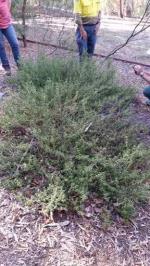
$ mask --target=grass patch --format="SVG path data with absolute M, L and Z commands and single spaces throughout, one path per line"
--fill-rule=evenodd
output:
M 137 142 L 137 129 L 130 124 L 128 117 L 130 116 L 129 107 L 135 95 L 134 89 L 121 87 L 115 80 L 113 71 L 109 69 L 101 74 L 95 63 L 86 62 L 80 65 L 76 62 L 56 59 L 50 61 L 45 58 L 40 58 L 35 63 L 26 61 L 17 77 L 13 82 L 17 84 L 18 92 L 10 101 L 5 108 L 5 115 L 0 124 L 5 134 L 0 144 L 0 171 L 5 178 L 1 183 L 3 186 L 20 191 L 34 202 L 40 203 L 47 212 L 60 207 L 64 207 L 78 209 L 90 193 L 95 193 L 104 199 L 106 203 L 110 204 L 127 219 L 133 214 L 135 203 L 148 197 L 147 181 L 149 177 L 149 166 L 150 152 Z

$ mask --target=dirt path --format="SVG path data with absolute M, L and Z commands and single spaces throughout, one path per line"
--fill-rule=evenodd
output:
M 22 203 L 16 201 L 12 194 L 0 188 L 0 266 L 79 266 L 148 266 L 150 265 L 150 206 L 142 206 L 138 208 L 137 217 L 128 225 L 123 223 L 122 219 L 116 216 L 111 224 L 106 214 L 104 221 L 96 217 L 91 219 L 75 217 L 69 217 L 68 225 L 59 224 L 55 224 L 51 221 L 46 220 L 37 209 L 24 207 Z M 116 69 L 118 74 L 118 79 L 125 84 L 140 88 L 144 85 L 141 80 L 133 75 L 132 66 L 119 63 L 114 63 Z M 140 123 L 147 124 L 150 128 L 150 110 L 142 104 L 143 98 L 141 89 L 136 101 L 133 105 L 135 112 L 135 121 Z M 0 73 L 0 92 L 11 92 L 12 88 L 9 89 L 5 80 L 3 73 Z M 28 50 L 28 56 L 36 57 L 37 50 L 32 44 Z M 25 50 L 22 50 L 22 54 L 26 57 L 27 55 Z M 51 53 L 50 48 L 46 53 Z M 50 222 L 50 226 L 46 225 Z

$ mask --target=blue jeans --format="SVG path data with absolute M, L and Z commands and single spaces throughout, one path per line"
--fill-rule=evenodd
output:
M 150 86 L 148 86 L 144 88 L 143 93 L 145 97 L 147 97 L 150 101 Z
M 85 54 L 89 55 L 87 56 L 91 56 L 93 55 L 96 43 L 96 25 L 84 25 L 83 27 L 87 34 L 87 40 L 84 40 L 81 35 L 80 32 L 79 27 L 77 28 L 76 33 L 76 41 L 78 46 L 79 54 L 80 57 Z
M 3 68 L 6 70 L 10 69 L 10 66 L 8 58 L 6 52 L 4 42 L 4 36 L 5 36 L 9 43 L 11 47 L 14 59 L 17 65 L 18 65 L 20 56 L 18 40 L 17 39 L 16 33 L 12 24 L 8 28 L 4 29 L 0 29 L 0 57 L 2 64 Z

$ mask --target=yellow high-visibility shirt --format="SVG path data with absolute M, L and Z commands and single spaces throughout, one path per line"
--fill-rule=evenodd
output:
M 80 16 L 83 17 L 97 17 L 99 13 L 99 12 L 101 9 L 100 4 L 100 0 L 74 0 L 74 13 L 82 15 Z

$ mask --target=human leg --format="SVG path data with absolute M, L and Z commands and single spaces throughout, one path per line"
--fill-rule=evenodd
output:
M 86 26 L 89 28 L 87 29 L 88 33 L 87 48 L 87 52 L 90 58 L 91 57 L 92 57 L 94 53 L 96 42 L 96 25 L 92 25 L 94 26 Z
M 0 57 L 2 64 L 3 68 L 7 71 L 8 70 L 10 70 L 10 66 L 6 52 L 4 43 L 4 39 L 2 30 L 0 30 Z
M 87 53 L 87 41 L 82 38 L 84 37 L 81 36 L 79 28 L 77 28 L 76 33 L 76 40 L 78 47 L 79 54 L 80 60 L 82 56 Z
M 14 28 L 13 25 L 10 25 L 8 28 L 3 30 L 3 33 L 8 41 L 11 47 L 14 58 L 15 61 L 17 65 L 19 64 L 20 54 L 19 48 L 19 44 L 18 42 L 16 33 Z

